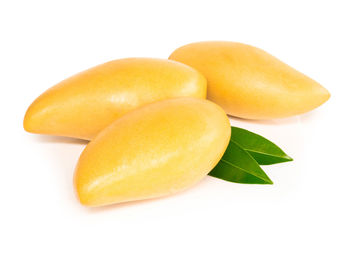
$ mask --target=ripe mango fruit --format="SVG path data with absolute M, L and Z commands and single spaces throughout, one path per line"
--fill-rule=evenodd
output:
M 230 123 L 224 111 L 217 105 L 207 100 L 191 98 L 178 98 L 156 102 L 130 112 L 118 119 L 98 134 L 96 138 L 89 143 L 81 155 L 75 171 L 74 182 L 79 200 L 85 206 L 99 206 L 123 202 L 159 197 L 175 193 L 190 187 L 199 181 L 213 169 L 219 161 L 227 148 L 230 138 Z
M 264 51 L 255 47 L 239 43 L 231 42 L 212 41 L 194 43 L 180 47 L 171 54 L 169 59 L 178 61 L 193 67 L 203 74 L 207 78 L 208 84 L 208 99 L 213 101 L 221 106 L 230 115 L 247 119 L 266 119 L 281 118 L 295 115 L 307 112 L 317 107 L 326 101 L 330 96 L 329 92 L 317 82 L 301 73 Z
M 206 80 L 199 72 L 184 64 L 169 60 L 146 58 L 129 58 L 108 62 L 77 74 L 59 83 L 42 94 L 31 104 L 26 113 L 23 124 L 25 130 L 34 133 L 55 135 L 73 137 L 90 140 L 96 136 L 98 132 L 126 113 L 148 103 L 175 97 L 183 97 L 206 98 Z

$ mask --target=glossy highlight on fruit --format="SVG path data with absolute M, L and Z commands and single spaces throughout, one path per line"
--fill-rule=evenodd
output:
M 329 92 L 317 82 L 301 73 L 264 51 L 260 49 L 247 45 L 239 43 L 218 41 L 211 41 L 207 42 L 199 42 L 183 46 L 174 51 L 169 58 L 186 64 L 196 69 L 206 77 L 208 82 L 208 99 L 213 101 L 220 105 L 229 114 L 233 116 L 249 119 L 264 119 L 281 118 L 295 115 L 307 112 L 317 107 L 326 101 L 330 96 Z
M 194 185 L 212 170 L 219 161 L 228 146 L 231 134 L 229 121 L 224 111 L 217 105 L 207 100 L 191 98 L 177 98 L 153 103 L 130 112 L 117 120 L 105 129 L 93 140 L 87 146 L 81 155 L 76 168 L 74 181 L 78 197 L 82 204 L 88 206 L 99 206 L 123 202 L 160 197 L 181 191 Z
M 199 72 L 184 64 L 169 60 L 146 58 L 129 58 L 108 62 L 77 74 L 59 83 L 42 94 L 31 104 L 26 113 L 23 124 L 26 131 L 34 133 L 64 136 L 86 139 L 92 139 L 100 131 L 122 115 L 143 105 L 153 102 L 170 98 L 183 97 L 206 98 L 206 80 Z

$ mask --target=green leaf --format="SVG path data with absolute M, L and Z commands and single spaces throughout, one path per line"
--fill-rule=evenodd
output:
M 236 127 L 231 127 L 231 140 L 241 146 L 245 150 L 261 165 L 268 165 L 272 164 L 286 162 L 294 160 L 290 157 L 275 144 L 263 137 L 259 135 L 244 129 Z
M 260 167 L 253 157 L 236 143 L 231 140 L 222 158 L 217 165 L 209 174 L 214 177 L 233 182 L 251 184 L 274 184 L 270 179 Z

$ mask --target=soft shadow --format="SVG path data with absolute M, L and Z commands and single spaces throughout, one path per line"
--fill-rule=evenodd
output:
M 33 135 L 34 140 L 41 143 L 65 143 L 74 144 L 85 145 L 89 143 L 89 141 L 87 140 L 74 138 L 59 136 L 38 135 Z
M 300 119 L 302 123 L 307 123 L 312 122 L 318 118 L 321 114 L 322 112 L 318 109 L 314 109 L 316 110 L 313 110 L 304 114 L 300 115 Z
M 221 182 L 224 180 L 219 180 L 216 178 L 210 176 L 206 176 L 194 186 L 185 189 L 176 193 L 162 196 L 148 199 L 130 201 L 128 202 L 117 203 L 109 205 L 104 206 L 94 207 L 83 206 L 79 203 L 79 199 L 75 190 L 75 196 L 76 200 L 80 205 L 88 213 L 94 214 L 107 211 L 116 211 L 124 208 L 128 208 L 137 207 L 141 205 L 146 205 L 155 202 L 167 201 L 167 200 L 171 201 L 171 198 L 182 197 L 186 194 L 191 194 L 196 192 L 193 191 L 197 190 L 201 190 L 201 187 L 205 187 L 208 182 L 208 184 L 209 188 L 214 180 L 215 181 Z
M 136 206 L 152 203 L 153 202 L 166 200 L 170 198 L 174 198 L 188 193 L 191 193 L 191 191 L 198 189 L 206 183 L 211 182 L 212 177 L 208 176 L 206 176 L 206 177 L 197 183 L 194 187 L 190 187 L 184 190 L 178 192 L 174 194 L 171 194 L 153 198 L 140 200 L 135 200 L 127 202 L 117 203 L 109 205 L 97 207 L 86 207 L 85 205 L 85 210 L 89 213 L 93 214 L 106 211 L 110 211 L 117 210 L 123 208 L 130 208 Z M 78 196 L 77 195 L 75 191 L 75 196 L 78 202 L 79 202 Z
M 323 119 L 328 118 L 327 115 L 332 115 L 332 109 L 329 109 L 335 106 L 334 105 L 334 101 L 332 97 L 329 100 L 320 106 L 319 106 L 315 109 L 300 115 L 299 116 L 302 123 L 312 123 L 313 121 Z
M 111 211 L 115 211 L 122 208 L 129 208 L 135 206 L 139 206 L 141 205 L 151 203 L 149 202 L 159 201 L 162 199 L 169 197 L 170 196 L 164 196 L 162 197 L 154 198 L 150 199 L 138 200 L 128 202 L 118 203 L 113 204 L 104 206 L 96 207 L 85 207 L 85 210 L 89 213 L 94 214 L 102 212 Z
M 243 122 L 251 124 L 257 124 L 273 126 L 278 125 L 286 125 L 293 124 L 298 122 L 298 116 L 289 117 L 285 118 L 268 120 L 261 120 L 247 119 L 236 117 L 229 115 L 228 116 L 232 122 L 236 121 L 239 122 Z

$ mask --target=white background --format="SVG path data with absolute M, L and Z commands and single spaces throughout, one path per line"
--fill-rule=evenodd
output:
M 1 149 L 0 195 L 1 199 L 0 222 L 0 256 L 262 256 L 349 256 L 350 154 L 349 148 L 350 26 L 348 1 L 175 1 L 22 1 L 6 0 L 0 2 L 0 25 Z M 33 135 L 23 132 L 22 121 L 26 109 L 33 100 L 45 90 L 68 76 L 85 69 L 110 60 L 126 57 L 152 57 L 167 58 L 172 51 L 183 44 L 204 40 L 226 40 L 243 42 L 262 48 L 323 84 L 333 95 L 328 102 L 313 112 L 286 120 L 261 122 L 233 122 L 265 136 L 280 145 L 296 161 L 264 168 L 275 184 L 271 186 L 234 184 L 208 177 L 195 187 L 183 193 L 170 197 L 97 209 L 88 209 L 80 205 L 74 195 L 72 180 L 75 165 L 85 142 L 72 139 Z

